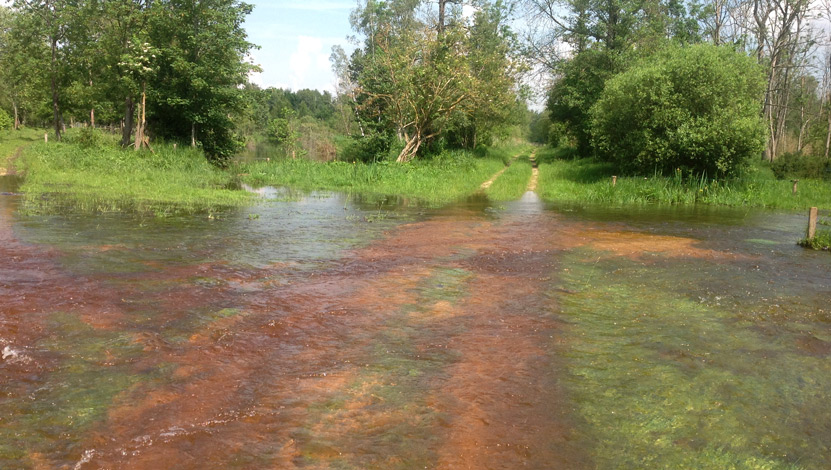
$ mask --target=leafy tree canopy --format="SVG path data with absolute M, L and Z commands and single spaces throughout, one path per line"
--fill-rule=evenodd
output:
M 645 60 L 609 80 L 598 101 L 591 110 L 593 142 L 600 157 L 617 163 L 623 168 L 638 172 L 662 171 L 667 172 L 679 171 L 718 176 L 734 174 L 741 169 L 750 156 L 761 154 L 765 144 L 765 128 L 759 112 L 759 103 L 764 90 L 764 77 L 761 69 L 751 57 L 727 47 L 697 45 L 686 47 L 671 47 Z

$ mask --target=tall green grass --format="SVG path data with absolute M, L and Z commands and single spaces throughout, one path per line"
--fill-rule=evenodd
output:
M 6 130 L 0 131 L 0 173 L 4 170 L 10 170 L 10 160 L 16 156 L 17 151 L 22 149 L 36 142 L 43 140 L 43 131 L 38 129 L 22 128 L 18 131 L 10 130 Z
M 669 176 L 657 174 L 646 176 L 618 176 L 616 186 L 612 187 L 612 176 L 617 173 L 613 165 L 589 159 L 560 160 L 555 158 L 557 150 L 547 149 L 538 153 L 540 164 L 539 194 L 546 200 L 569 203 L 634 204 L 662 203 L 667 204 L 694 204 L 698 203 L 734 206 L 746 206 L 783 209 L 803 209 L 809 207 L 831 208 L 831 183 L 820 180 L 800 180 L 797 194 L 792 194 L 792 182 L 776 179 L 768 167 L 758 161 L 740 177 L 728 180 L 714 180 L 677 173 Z
M 250 203 L 252 196 L 243 191 L 228 189 L 234 182 L 233 174 L 210 165 L 201 152 L 190 148 L 175 149 L 172 145 L 156 144 L 153 152 L 115 149 L 111 146 L 84 148 L 78 145 L 63 143 L 37 143 L 24 150 L 19 166 L 26 172 L 21 191 L 26 195 L 24 208 L 31 210 L 47 210 L 68 206 L 78 210 L 103 212 L 133 210 L 156 212 L 209 210 Z
M 322 189 L 367 194 L 409 196 L 432 205 L 439 205 L 460 199 L 477 191 L 481 183 L 503 168 L 512 155 L 516 155 L 517 148 L 499 147 L 490 150 L 480 158 L 467 151 L 446 151 L 430 159 L 418 160 L 403 164 L 385 161 L 375 163 L 345 162 L 339 161 L 324 163 L 300 159 L 273 159 L 269 162 L 259 161 L 240 165 L 241 181 L 253 186 L 285 186 L 308 190 Z
M 511 164 L 500 177 L 496 179 L 490 187 L 485 191 L 489 199 L 496 201 L 507 201 L 519 199 L 526 190 L 532 172 L 532 168 L 527 153 Z

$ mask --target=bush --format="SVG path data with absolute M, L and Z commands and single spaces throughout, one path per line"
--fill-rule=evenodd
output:
M 0 109 L 0 130 L 4 130 L 13 127 L 13 120 L 5 110 Z
M 798 153 L 785 153 L 778 157 L 771 165 L 771 169 L 776 177 L 780 179 L 797 178 L 831 179 L 831 162 L 823 157 L 814 155 L 802 155 Z
M 735 174 L 744 167 L 750 157 L 761 153 L 765 144 L 765 129 L 757 107 L 765 87 L 762 70 L 750 57 L 727 48 L 708 45 L 698 45 L 687 47 L 673 47 L 651 57 L 608 81 L 600 99 L 591 111 L 593 143 L 601 158 L 615 162 L 624 169 L 642 173 L 683 171 L 687 173 L 723 176 Z
M 102 132 L 92 127 L 84 127 L 75 132 L 66 133 L 64 140 L 68 143 L 73 143 L 84 149 L 97 148 L 102 148 L 105 142 L 105 138 Z

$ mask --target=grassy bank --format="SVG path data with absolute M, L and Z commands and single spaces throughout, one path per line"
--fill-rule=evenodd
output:
M 364 163 L 333 162 L 323 163 L 300 159 L 274 159 L 269 162 L 261 161 L 239 165 L 242 181 L 252 186 L 285 186 L 308 190 L 331 190 L 355 193 L 383 195 L 398 195 L 412 197 L 433 205 L 448 203 L 476 192 L 481 184 L 498 171 L 515 155 L 521 151 L 522 147 L 500 147 L 491 149 L 482 157 L 476 157 L 467 151 L 447 151 L 430 159 L 420 160 L 402 164 L 392 162 Z
M 76 210 L 95 212 L 134 210 L 162 214 L 174 211 L 213 211 L 224 207 L 251 204 L 257 197 L 239 189 L 240 182 L 256 187 L 268 185 L 290 187 L 302 190 L 329 190 L 368 194 L 411 197 L 433 205 L 444 204 L 467 196 L 479 190 L 480 184 L 502 168 L 527 146 L 507 146 L 490 149 L 484 156 L 476 156 L 470 151 L 447 151 L 434 157 L 403 164 L 382 161 L 377 163 L 316 162 L 305 159 L 274 159 L 233 165 L 227 170 L 217 168 L 208 163 L 200 151 L 185 147 L 176 149 L 171 145 L 154 143 L 154 152 L 118 149 L 114 136 L 71 129 L 62 143 L 42 142 L 42 131 L 33 130 L 23 134 L 16 140 L 3 141 L 2 150 L 9 154 L 18 153 L 15 168 L 26 176 L 21 191 L 26 195 L 24 208 L 33 211 L 48 211 L 70 207 Z M 527 183 L 528 163 L 522 163 L 509 169 L 491 190 L 494 197 L 504 199 L 521 195 Z
M 228 189 L 233 183 L 233 174 L 210 165 L 201 152 L 188 148 L 175 149 L 167 145 L 155 145 L 155 152 L 123 150 L 109 146 L 85 148 L 75 144 L 42 142 L 26 147 L 17 163 L 18 170 L 25 171 L 25 179 L 20 191 L 26 194 L 25 207 L 30 210 L 46 210 L 68 206 L 79 210 L 104 212 L 134 210 L 164 213 L 173 210 L 198 211 L 249 203 L 252 197 L 246 192 Z
M 827 209 L 831 208 L 831 183 L 820 180 L 800 180 L 797 194 L 792 194 L 792 182 L 776 179 L 770 169 L 760 162 L 755 163 L 744 176 L 732 180 L 714 181 L 677 174 L 668 176 L 658 175 L 645 177 L 618 176 L 616 186 L 612 187 L 611 178 L 617 172 L 611 164 L 585 159 L 556 159 L 562 152 L 556 149 L 545 149 L 538 152 L 540 167 L 539 193 L 543 199 L 559 202 L 572 203 L 629 204 L 663 203 L 668 204 L 691 204 L 695 203 L 787 209 L 806 209 L 812 206 Z

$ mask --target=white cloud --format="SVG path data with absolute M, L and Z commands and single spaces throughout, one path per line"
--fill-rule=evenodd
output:
M 466 4 L 465 3 L 462 7 L 462 14 L 463 18 L 468 19 L 472 18 L 478 9 L 478 8 L 472 5 Z
M 297 50 L 291 56 L 289 61 L 291 88 L 295 90 L 302 88 L 332 89 L 332 74 L 329 60 L 330 50 L 324 47 L 324 38 L 307 36 L 298 36 Z

